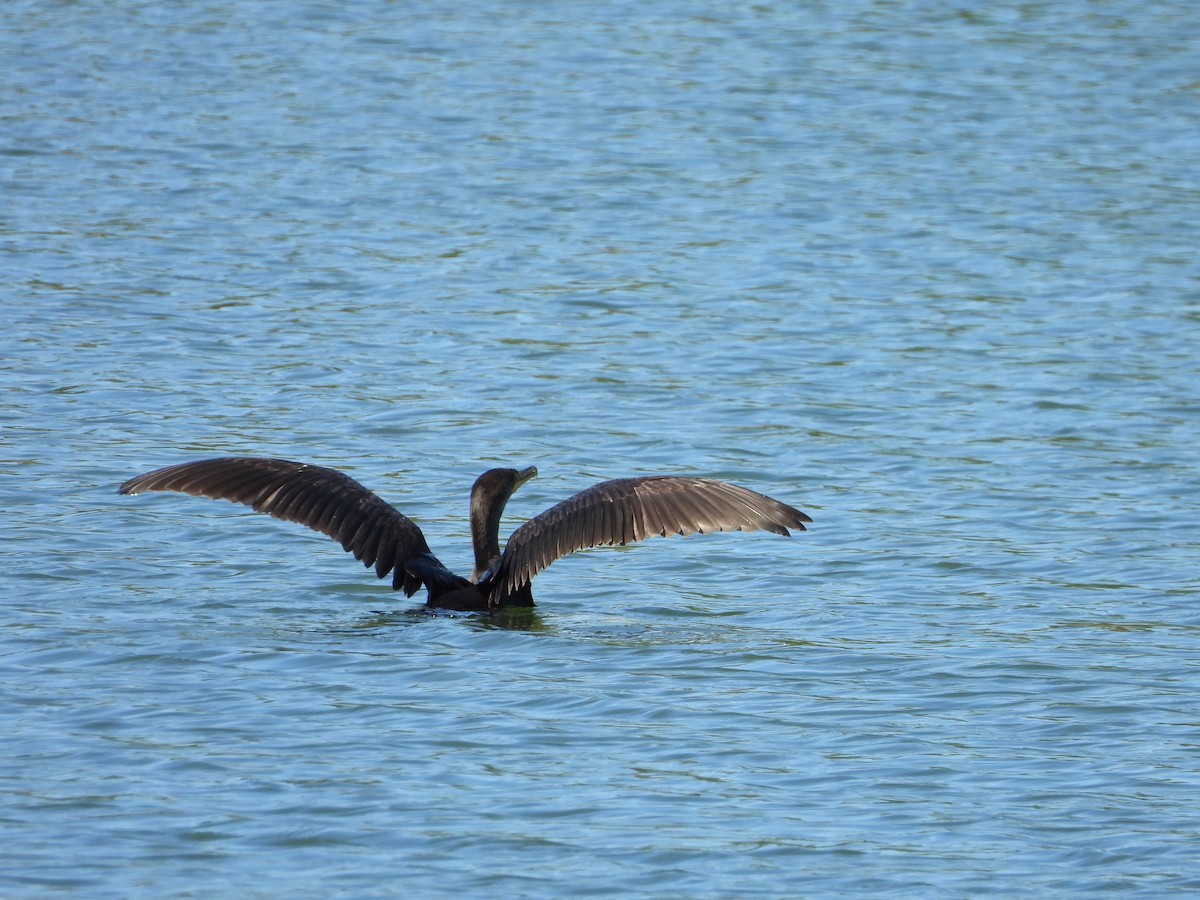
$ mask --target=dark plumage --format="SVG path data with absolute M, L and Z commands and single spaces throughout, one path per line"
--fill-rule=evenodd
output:
M 686 476 L 653 476 L 608 480 L 581 491 L 517 527 L 501 553 L 498 537 L 500 517 L 512 492 L 537 474 L 536 469 L 492 469 L 482 474 L 472 487 L 470 514 L 476 568 L 469 580 L 451 572 L 431 553 L 419 526 L 353 479 L 332 469 L 280 459 L 242 457 L 210 459 L 167 467 L 131 479 L 119 487 L 119 494 L 172 491 L 241 503 L 285 521 L 298 522 L 333 538 L 382 578 L 393 572 L 392 585 L 410 597 L 424 584 L 430 606 L 467 611 L 481 611 L 503 606 L 533 606 L 530 580 L 554 561 L 574 551 L 597 546 L 634 543 L 655 535 L 706 533 L 723 530 L 765 530 L 786 536 L 813 520 L 803 512 L 764 495 L 718 480 Z

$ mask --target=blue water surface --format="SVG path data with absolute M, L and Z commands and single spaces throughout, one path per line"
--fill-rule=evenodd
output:
M 560 896 L 1159 896 L 1200 892 L 1200 696 L 1199 454 L 1200 21 L 1190 3 L 1002 3 L 982 8 L 891 1 L 753 5 L 677 2 L 17 3 L 0 6 L 0 505 L 0 710 L 0 893 L 7 897 Z M 727 478 L 801 507 L 816 519 L 808 534 L 702 536 L 572 555 L 538 577 L 536 614 L 504 621 L 425 615 L 322 537 L 227 504 L 173 495 L 116 496 L 126 477 L 170 463 L 231 453 L 297 458 L 347 470 L 416 520 L 443 561 L 468 572 L 467 488 L 486 467 L 536 464 L 542 474 L 512 501 L 503 530 L 600 479 L 661 471 Z

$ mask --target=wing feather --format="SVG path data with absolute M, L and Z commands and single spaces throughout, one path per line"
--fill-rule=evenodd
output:
M 554 561 L 577 550 L 604 545 L 634 543 L 655 535 L 689 534 L 734 530 L 751 531 L 761 529 L 788 536 L 792 528 L 804 531 L 804 523 L 813 521 L 808 515 L 784 503 L 745 488 L 712 479 L 686 476 L 650 476 L 606 481 L 578 493 L 526 522 L 512 534 L 489 586 L 491 597 L 503 597 L 519 589 Z
M 226 457 L 174 465 L 138 476 L 120 485 L 119 494 L 136 494 L 149 491 L 171 491 L 243 504 L 279 519 L 303 524 L 332 538 L 368 567 L 374 566 L 380 579 L 395 571 L 393 586 L 410 596 L 420 587 L 420 580 L 404 571 L 405 562 L 430 552 L 420 527 L 358 482 L 337 470 L 287 460 L 249 457 Z
M 600 546 L 611 543 L 611 537 L 613 528 L 612 515 L 613 508 L 611 500 L 606 499 L 597 505 L 597 515 L 595 516 L 591 546 Z
M 647 515 L 648 529 L 643 538 L 654 536 L 665 536 L 669 533 L 663 510 L 659 506 L 657 499 L 651 492 L 638 498 L 643 504 Z

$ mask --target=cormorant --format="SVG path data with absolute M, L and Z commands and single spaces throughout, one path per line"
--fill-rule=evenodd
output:
M 368 489 L 340 471 L 314 465 L 272 458 L 235 457 L 201 460 L 167 467 L 132 478 L 119 487 L 120 495 L 149 491 L 172 491 L 241 503 L 285 521 L 298 522 L 333 538 L 382 578 L 394 571 L 392 587 L 410 597 L 424 584 L 429 606 L 462 611 L 484 611 L 505 606 L 533 606 L 530 580 L 554 561 L 578 549 L 636 542 L 655 535 L 706 533 L 725 530 L 764 530 L 790 537 L 789 527 L 801 530 L 812 518 L 795 508 L 753 491 L 718 480 L 687 476 L 645 476 L 606 481 L 579 492 L 524 523 L 513 532 L 502 553 L 497 539 L 502 511 L 515 490 L 538 473 L 535 467 L 491 469 L 478 477 L 471 490 L 470 519 L 475 565 L 470 580 L 450 572 L 430 551 L 420 527 Z

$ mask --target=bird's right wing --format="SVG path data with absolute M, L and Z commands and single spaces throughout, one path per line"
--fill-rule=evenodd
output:
M 405 563 L 430 552 L 420 527 L 358 482 L 333 469 L 286 460 L 248 457 L 228 457 L 179 464 L 140 475 L 120 485 L 120 494 L 136 494 L 148 491 L 171 491 L 240 503 L 282 520 L 297 522 L 333 538 L 368 567 L 373 565 L 379 579 L 394 571 L 393 590 L 402 588 L 408 597 L 419 589 L 421 580 L 405 571 Z
M 606 481 L 580 492 L 526 522 L 513 533 L 496 568 L 490 579 L 492 596 L 505 596 L 520 588 L 556 560 L 574 551 L 591 547 L 638 542 L 655 535 L 690 534 L 732 530 L 751 531 L 760 529 L 787 536 L 790 528 L 805 530 L 804 523 L 813 521 L 807 514 L 765 495 L 723 481 L 689 476 L 649 476 Z

